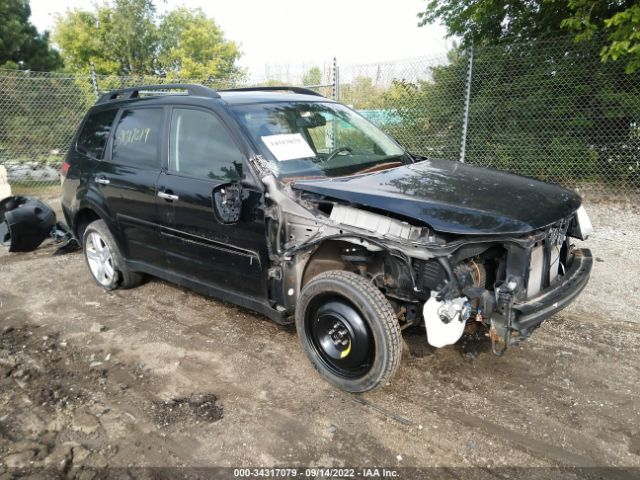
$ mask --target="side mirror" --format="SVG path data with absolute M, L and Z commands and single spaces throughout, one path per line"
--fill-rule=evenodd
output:
M 217 186 L 213 191 L 213 197 L 212 199 L 214 212 L 219 222 L 226 224 L 236 223 L 240 220 L 242 203 L 242 185 L 237 182 Z

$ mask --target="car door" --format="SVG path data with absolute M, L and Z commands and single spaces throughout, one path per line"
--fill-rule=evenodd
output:
M 115 235 L 121 241 L 124 253 L 128 260 L 138 261 L 154 265 L 163 265 L 165 261 L 162 242 L 159 232 L 155 202 L 156 196 L 156 184 L 162 165 L 161 139 L 163 131 L 164 117 L 164 107 L 148 107 L 142 108 L 128 107 L 122 109 L 117 117 L 115 130 L 109 142 L 108 155 L 95 171 L 93 180 L 99 189 L 108 210 L 115 221 L 116 229 Z
M 162 172 L 158 180 L 157 209 L 169 267 L 173 272 L 192 281 L 213 286 L 223 290 L 264 298 L 266 294 L 263 266 L 267 257 L 265 229 L 262 207 L 263 191 L 245 179 L 248 173 L 244 156 L 231 132 L 221 119 L 213 111 L 192 107 L 173 107 L 170 114 L 170 128 L 167 169 Z M 229 221 L 217 211 L 225 202 L 225 194 L 234 189 L 241 189 L 241 204 L 240 217 Z
M 93 107 L 84 120 L 76 141 L 74 147 L 70 149 L 65 160 L 66 170 L 62 187 L 63 193 L 62 205 L 66 221 L 76 230 L 80 226 L 75 223 L 74 215 L 78 212 L 79 204 L 89 199 L 87 203 L 93 202 L 99 204 L 101 195 L 100 190 L 101 185 L 95 183 L 95 171 L 102 165 L 108 150 L 108 143 L 119 109 L 114 107 L 100 108 Z

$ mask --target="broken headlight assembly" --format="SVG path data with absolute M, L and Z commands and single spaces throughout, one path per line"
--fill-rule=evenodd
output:
M 575 220 L 570 235 L 581 240 L 586 240 L 593 231 L 593 227 L 590 219 L 583 205 L 582 204 L 576 212 L 575 216 Z

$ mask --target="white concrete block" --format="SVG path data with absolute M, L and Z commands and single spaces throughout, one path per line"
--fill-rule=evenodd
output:
M 1 200 L 12 195 L 10 186 L 8 181 L 6 168 L 0 165 L 0 200 Z

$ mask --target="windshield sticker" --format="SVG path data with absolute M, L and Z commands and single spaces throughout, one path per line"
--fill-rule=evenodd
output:
M 313 157 L 315 157 L 315 153 L 299 132 L 295 134 L 282 134 L 263 136 L 260 138 L 278 161 L 283 161 Z

